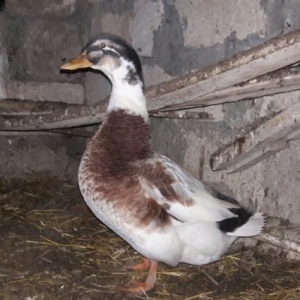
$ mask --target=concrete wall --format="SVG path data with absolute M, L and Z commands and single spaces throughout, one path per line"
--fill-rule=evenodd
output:
M 57 101 L 75 104 L 83 104 L 85 100 L 84 95 L 84 74 L 80 73 L 71 75 L 60 73 L 59 69 L 61 64 L 67 59 L 78 54 L 88 38 L 89 33 L 85 19 L 89 8 L 89 3 L 75 0 L 55 0 L 51 1 L 43 0 L 31 0 L 25 1 L 11 0 L 6 2 L 5 9 L 0 12 L 0 98 L 6 98 L 27 99 L 39 101 Z M 59 176 L 63 179 L 73 182 L 77 182 L 77 172 L 80 159 L 86 144 L 86 138 L 75 136 L 45 133 L 0 133 L 0 176 L 10 177 L 25 176 L 29 173 L 34 172 L 48 173 Z
M 238 0 L 189 0 L 175 0 L 97 1 L 90 1 L 93 7 L 91 33 L 105 31 L 120 34 L 129 40 L 138 52 L 143 62 L 146 84 L 147 86 L 159 83 L 180 74 L 216 63 L 241 51 L 250 48 L 278 35 L 300 28 L 300 1 L 254 0 L 250 1 Z M 298 201 L 300 186 L 298 182 L 300 175 L 300 158 L 299 154 L 300 142 L 294 141 L 289 148 L 245 171 L 229 175 L 224 172 L 212 172 L 209 163 L 209 157 L 218 147 L 233 140 L 241 128 L 252 123 L 255 119 L 272 114 L 298 101 L 300 93 L 295 92 L 271 97 L 216 106 L 199 110 L 208 112 L 214 117 L 213 121 L 152 119 L 153 146 L 160 152 L 169 156 L 197 177 L 211 184 L 220 190 L 233 196 L 246 204 L 250 201 L 258 201 L 263 211 L 267 212 L 271 215 L 283 218 L 299 224 L 300 201 Z M 93 74 L 85 80 L 85 93 L 91 104 L 108 95 L 109 85 L 103 77 Z M 95 80 L 100 80 L 98 87 Z
M 20 134 L 14 133 L 8 136 L 0 136 L 0 175 L 6 178 L 17 177 L 26 177 L 28 174 L 33 173 L 49 174 L 53 176 L 58 176 L 63 180 L 74 183 L 77 183 L 77 173 L 80 159 L 85 148 L 86 143 L 86 139 L 81 137 L 76 137 L 68 135 L 59 135 L 32 133 Z
M 103 31 L 120 34 L 133 44 L 141 57 L 144 68 L 146 85 L 153 85 L 194 69 L 214 64 L 243 50 L 248 49 L 280 34 L 300 28 L 300 5 L 298 0 L 152 0 L 84 0 L 48 1 L 44 0 L 16 1 L 8 1 L 6 13 L 9 35 L 7 50 L 10 65 L 8 95 L 20 98 L 33 97 L 55 101 L 65 101 L 69 103 L 84 103 L 93 104 L 108 96 L 110 89 L 110 84 L 102 75 L 93 73 L 79 74 L 70 76 L 59 74 L 59 66 L 64 59 L 76 55 L 91 36 Z M 251 200 L 258 201 L 262 209 L 271 215 L 284 218 L 299 225 L 300 200 L 298 202 L 300 170 L 299 140 L 292 143 L 289 148 L 243 172 L 229 175 L 224 172 L 212 172 L 208 162 L 209 156 L 220 146 L 234 139 L 238 131 L 259 117 L 266 116 L 299 101 L 300 92 L 294 92 L 271 97 L 222 105 L 201 109 L 215 117 L 212 121 L 152 119 L 153 146 L 160 152 L 169 156 L 197 177 L 230 194 L 246 204 Z M 68 96 L 58 97 L 64 93 L 52 94 L 59 89 L 69 89 Z M 78 141 L 78 145 L 82 145 L 83 141 Z
M 57 101 L 80 104 L 84 103 L 83 74 L 75 74 L 72 76 L 60 73 L 60 66 L 66 58 L 77 55 L 82 48 L 85 42 L 86 33 L 85 20 L 85 11 L 89 8 L 84 5 L 79 4 L 83 1 L 69 0 L 63 1 L 59 0 L 49 1 L 44 0 L 38 1 L 33 0 L 23 1 L 12 0 L 7 1 L 6 8 L 3 13 L 6 18 L 7 33 L 6 45 L 9 64 L 9 81 L 7 87 L 8 98 Z M 68 100 L 66 96 L 67 91 Z
M 6 28 L 5 19 L 3 15 L 2 15 L 0 10 L 0 99 L 5 98 L 7 95 L 7 91 L 6 86 L 8 79 L 8 62 L 6 49 L 5 45 L 6 33 Z
M 283 151 L 272 157 L 243 172 L 229 175 L 224 172 L 212 172 L 209 163 L 209 156 L 221 145 L 233 140 L 240 129 L 253 122 L 256 118 L 263 117 L 299 101 L 300 93 L 296 92 L 260 99 L 216 106 L 212 113 L 217 120 L 213 122 L 203 122 L 192 120 L 175 120 L 153 119 L 153 145 L 159 151 L 166 154 L 199 178 L 230 194 L 246 204 L 251 200 L 258 201 L 262 210 L 273 216 L 280 217 L 300 225 L 299 214 L 300 210 L 299 191 L 300 158 L 299 154 L 300 142 L 296 141 L 292 143 L 289 150 Z M 254 46 L 274 36 L 299 28 L 300 12 L 299 1 L 230 1 L 198 1 L 163 1 L 164 7 L 163 20 L 160 27 L 155 33 L 153 49 L 154 56 L 144 59 L 149 68 L 159 68 L 159 75 L 163 73 L 172 76 L 200 67 L 215 63 L 240 51 Z M 153 77 L 157 78 L 154 71 Z
M 124 19 L 129 18 L 128 27 L 130 41 L 140 54 L 144 67 L 146 85 L 152 85 L 197 68 L 208 66 L 283 33 L 300 28 L 300 7 L 299 1 L 254 0 L 250 1 L 238 0 L 193 0 L 189 1 L 161 0 L 153 1 L 140 0 L 127 2 L 127 7 L 118 6 L 111 0 L 109 12 L 106 1 L 97 3 L 98 9 L 103 8 L 106 12 L 101 24 L 102 29 L 124 35 L 124 26 L 111 28 L 109 24 L 124 23 Z M 289 148 L 245 171 L 229 175 L 224 172 L 212 172 L 209 163 L 209 156 L 219 147 L 234 139 L 238 131 L 256 119 L 271 114 L 299 101 L 300 92 L 295 92 L 261 99 L 216 106 L 202 110 L 209 112 L 214 116 L 214 121 L 204 122 L 193 120 L 180 120 L 152 119 L 153 146 L 160 152 L 169 156 L 197 177 L 211 184 L 220 190 L 234 196 L 245 204 L 249 203 L 249 200 L 258 202 L 263 210 L 271 215 L 284 218 L 299 225 L 300 202 L 298 198 L 300 187 L 298 183 L 300 175 L 299 141 L 292 142 Z

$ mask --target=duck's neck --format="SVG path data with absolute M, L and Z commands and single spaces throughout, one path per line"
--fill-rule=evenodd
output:
M 125 85 L 122 87 L 118 86 L 113 88 L 110 99 L 105 120 L 91 143 L 90 149 L 90 153 L 101 165 L 101 169 L 111 173 L 117 173 L 127 167 L 129 163 L 150 157 L 152 154 L 150 143 L 150 129 L 145 97 L 141 86 L 133 86 Z
M 150 122 L 147 109 L 146 100 L 141 82 L 137 82 L 137 83 L 133 85 L 124 80 L 112 80 L 112 86 L 113 86 L 108 106 L 107 113 L 118 110 L 122 110 L 126 112 L 130 115 L 142 117 L 146 123 Z
M 149 137 L 150 133 L 149 127 L 149 123 L 144 120 L 141 116 L 130 114 L 125 110 L 120 109 L 116 109 L 108 112 L 108 113 L 102 125 L 91 142 L 89 149 L 89 155 L 91 155 L 93 161 L 97 161 L 97 163 L 101 168 L 103 174 L 116 175 L 127 170 L 131 163 L 136 161 L 145 159 L 151 157 L 152 153 Z

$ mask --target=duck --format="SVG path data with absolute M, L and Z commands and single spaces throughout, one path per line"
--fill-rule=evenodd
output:
M 112 87 L 105 116 L 98 130 L 89 142 L 81 160 L 78 173 L 79 188 L 88 207 L 98 219 L 123 239 L 145 258 L 139 263 L 133 263 L 126 268 L 134 270 L 149 270 L 145 282 L 132 282 L 117 289 L 130 296 L 138 296 L 154 288 L 156 282 L 158 264 L 163 263 L 175 268 L 180 262 L 199 266 L 219 260 L 238 237 L 251 237 L 261 233 L 265 223 L 265 215 L 259 211 L 258 205 L 252 205 L 248 208 L 243 207 L 236 200 L 222 194 L 201 182 L 167 157 L 154 151 L 150 144 L 150 125 L 145 94 L 145 88 L 141 63 L 137 53 L 130 44 L 121 37 L 107 33 L 101 33 L 89 41 L 80 55 L 63 64 L 61 70 L 95 69 L 102 72 L 110 80 Z

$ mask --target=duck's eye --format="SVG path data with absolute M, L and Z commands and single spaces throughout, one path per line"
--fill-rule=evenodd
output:
M 102 49 L 106 47 L 106 44 L 105 43 L 101 43 L 100 47 L 102 48 Z

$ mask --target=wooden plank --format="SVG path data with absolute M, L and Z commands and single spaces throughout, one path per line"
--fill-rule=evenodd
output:
M 158 110 L 164 108 L 169 108 L 175 105 L 182 104 L 188 105 L 189 102 L 194 101 L 202 96 L 215 92 L 252 79 L 264 74 L 274 71 L 283 67 L 300 61 L 300 29 L 296 31 L 274 38 L 263 44 L 246 51 L 240 53 L 232 58 L 220 63 L 215 66 L 176 78 L 170 81 L 149 89 L 147 94 L 149 99 L 149 108 L 152 110 Z
M 101 122 L 106 109 L 107 101 L 103 101 L 93 107 L 77 105 L 72 105 L 64 103 L 35 101 L 25 100 L 8 99 L 0 101 L 0 130 L 36 130 L 56 128 L 65 128 L 93 124 Z M 259 77 L 250 81 L 201 97 L 196 101 L 172 107 L 165 111 L 163 108 L 157 111 L 151 111 L 151 101 L 149 109 L 150 116 L 154 117 L 186 119 L 196 119 L 204 121 L 211 121 L 215 118 L 208 114 L 201 112 L 194 112 L 185 110 L 194 107 L 201 107 L 246 99 L 263 97 L 264 96 L 293 91 L 300 89 L 300 65 L 293 67 L 288 67 Z
M 95 107 L 91 107 L 79 105 L 72 105 L 63 103 L 49 102 L 38 102 L 27 100 L 8 99 L 0 101 L 0 121 L 0 129 L 3 130 L 20 131 L 53 129 L 56 128 L 67 128 L 93 124 L 101 122 L 104 116 L 106 109 L 106 102 L 101 103 Z
M 64 129 L 52 129 L 46 130 L 48 129 L 36 131 L 1 131 L 0 129 L 0 137 L 3 136 L 9 136 L 7 137 L 16 136 L 32 136 L 49 135 L 53 136 L 54 135 L 61 135 L 69 137 L 77 137 L 87 139 L 91 138 L 94 134 L 94 132 L 89 132 L 83 129 L 77 128 L 68 128 Z
M 202 96 L 199 99 L 170 107 L 167 109 L 178 110 L 221 104 L 229 102 L 234 102 L 246 99 L 260 98 L 261 97 L 298 90 L 300 89 L 300 66 L 290 66 L 258 77 L 249 81 L 230 87 L 226 89 Z M 159 111 L 164 111 L 164 108 Z
M 268 217 L 268 225 L 264 229 L 263 233 L 253 238 L 257 240 L 271 245 L 277 247 L 300 254 L 300 242 L 299 238 L 300 234 L 300 227 L 290 224 L 282 227 L 281 220 L 276 218 Z
M 211 168 L 214 170 L 225 170 L 230 173 L 242 171 L 252 166 L 271 155 L 288 147 L 288 142 L 293 139 L 298 138 L 300 134 L 300 103 L 296 103 L 259 126 L 245 135 L 238 138 L 231 144 L 223 147 L 210 156 L 210 160 Z
M 150 112 L 150 116 L 153 117 L 163 118 L 180 119 L 189 119 L 205 121 L 214 121 L 215 119 L 213 115 L 209 113 L 205 112 L 201 112 L 189 111 L 179 110 L 181 111 L 164 111 Z
M 0 130 L 35 130 L 76 127 L 91 124 L 100 123 L 105 113 L 107 101 L 104 101 L 93 107 L 54 102 L 48 102 L 25 100 L 7 99 L 0 101 Z M 202 112 L 194 112 L 185 110 L 192 107 L 201 107 L 228 102 L 239 101 L 244 99 L 257 98 L 270 95 L 292 91 L 300 89 L 300 67 L 287 68 L 262 76 L 248 82 L 220 91 L 201 97 L 196 101 L 186 104 L 175 106 L 171 108 L 176 110 L 166 110 L 151 111 L 151 104 L 149 108 L 150 116 L 164 118 L 193 119 L 197 119 L 203 121 L 213 121 L 214 117 L 212 115 Z
M 106 109 L 106 101 L 100 102 L 96 107 L 89 107 L 77 105 L 72 105 L 64 103 L 36 101 L 26 100 L 7 99 L 0 101 L 0 116 L 4 116 L 0 120 L 0 128 L 7 130 L 33 130 L 55 128 L 74 127 L 83 125 L 94 124 L 101 121 Z M 297 90 L 300 89 L 300 66 L 292 66 L 275 71 L 252 80 L 199 98 L 197 101 L 172 107 L 172 109 L 177 109 L 180 111 L 164 111 L 164 109 L 157 111 L 151 111 L 151 104 L 149 108 L 152 117 L 178 118 L 195 119 L 211 121 L 213 117 L 200 113 L 184 111 L 181 109 L 186 109 L 192 107 L 203 107 L 209 105 L 242 100 L 245 99 L 254 98 Z
M 240 100 L 246 98 L 257 97 L 299 89 L 300 72 L 284 77 L 278 77 L 254 81 L 248 81 L 261 75 L 294 63 L 300 60 L 300 30 L 292 32 L 275 38 L 259 46 L 243 52 L 228 60 L 209 68 L 191 73 L 147 89 L 146 94 L 148 101 L 148 109 L 153 112 L 198 106 L 202 106 Z M 33 108 L 22 111 L 17 109 L 14 113 L 2 112 L 7 102 L 0 101 L 0 130 L 33 130 L 74 127 L 102 122 L 107 101 L 103 101 L 94 107 L 78 106 L 72 105 L 63 108 L 57 104 L 48 104 L 53 107 L 47 111 L 44 106 L 44 113 Z M 241 86 L 236 85 L 243 82 Z M 217 92 L 223 89 L 227 90 Z
M 0 103 L 0 130 L 34 130 L 75 127 L 92 124 L 100 123 L 105 113 L 106 105 L 106 100 L 94 107 L 90 107 L 75 105 L 68 105 L 55 102 L 37 102 L 26 100 L 2 100 Z M 300 72 L 280 77 L 262 80 L 254 80 L 242 86 L 235 86 L 200 98 L 197 102 L 192 103 L 187 107 L 204 107 L 208 105 L 219 104 L 227 102 L 239 101 L 244 99 L 257 98 L 269 95 L 294 91 L 300 89 Z M 187 119 L 198 119 L 204 121 L 212 121 L 213 116 L 204 114 L 204 113 L 184 111 L 181 109 L 187 109 L 186 105 L 171 108 L 179 111 L 164 111 L 164 109 L 157 111 L 151 111 L 151 107 L 149 108 L 151 117 Z

